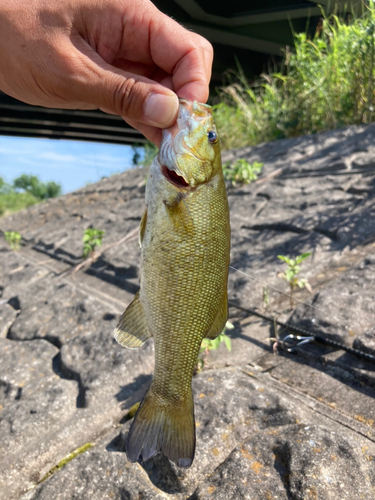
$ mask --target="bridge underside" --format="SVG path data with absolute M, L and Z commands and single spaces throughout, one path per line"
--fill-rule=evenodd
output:
M 147 141 L 142 134 L 125 123 L 123 119 L 117 116 L 106 114 L 100 111 L 82 111 L 51 109 L 27 105 L 0 92 L 0 134 L 14 136 L 91 141 L 119 144 L 140 144 Z
M 224 75 L 228 69 L 236 70 L 238 62 L 248 78 L 252 79 L 265 70 L 270 63 L 272 69 L 279 60 L 286 45 L 293 46 L 293 32 L 307 31 L 313 34 L 322 16 L 320 5 L 325 9 L 326 14 L 334 12 L 346 15 L 364 7 L 361 0 L 251 0 L 165 0 L 153 0 L 157 7 L 188 28 L 206 37 L 214 46 L 215 56 L 211 86 L 211 97 L 216 96 L 216 88 L 226 82 Z M 129 126 L 119 117 L 96 111 L 80 111 L 49 109 L 27 105 L 13 99 L 0 92 L 0 135 L 95 141 L 120 144 L 140 144 L 146 141 L 140 133 Z

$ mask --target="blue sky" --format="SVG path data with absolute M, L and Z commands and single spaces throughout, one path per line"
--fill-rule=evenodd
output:
M 129 146 L 115 145 L 100 143 L 58 140 L 25 138 L 0 136 L 0 175 L 5 181 L 10 182 L 23 173 L 37 175 L 43 182 L 54 181 L 61 184 L 64 193 L 75 190 L 91 182 L 95 182 L 106 176 L 126 170 L 132 167 L 133 149 Z

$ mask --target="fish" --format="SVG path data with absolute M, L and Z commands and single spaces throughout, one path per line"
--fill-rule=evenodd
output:
M 223 330 L 228 317 L 227 289 L 230 245 L 230 231 L 229 210 L 221 162 L 220 144 L 210 105 L 180 99 L 178 116 L 174 125 L 163 131 L 159 153 L 151 164 L 146 186 L 145 202 L 146 207 L 139 226 L 139 241 L 141 249 L 140 289 L 119 320 L 114 335 L 119 344 L 130 349 L 138 348 L 150 337 L 154 338 L 155 364 L 153 379 L 136 413 L 127 437 L 126 448 L 127 457 L 130 462 L 145 461 L 160 453 L 180 467 L 189 468 L 194 460 L 196 438 L 192 381 L 202 340 L 216 338 Z

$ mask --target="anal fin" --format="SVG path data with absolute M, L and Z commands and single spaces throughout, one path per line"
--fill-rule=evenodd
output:
M 205 336 L 205 338 L 213 340 L 222 332 L 224 328 L 228 318 L 228 308 L 227 293 L 225 293 L 225 296 L 220 307 L 216 317 L 210 329 Z
M 132 349 L 140 347 L 151 335 L 148 330 L 146 322 L 146 319 L 143 307 L 139 297 L 139 293 L 138 291 L 133 300 L 121 317 L 114 331 L 114 336 L 118 343 L 127 348 Z

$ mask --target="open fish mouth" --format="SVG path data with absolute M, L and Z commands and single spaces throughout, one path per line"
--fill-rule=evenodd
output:
M 183 176 L 179 175 L 175 170 L 170 170 L 167 166 L 163 165 L 161 167 L 161 171 L 163 175 L 166 179 L 168 181 L 172 184 L 181 189 L 185 189 L 190 188 L 190 187 L 189 183 L 185 180 Z

